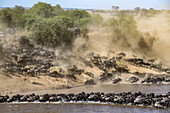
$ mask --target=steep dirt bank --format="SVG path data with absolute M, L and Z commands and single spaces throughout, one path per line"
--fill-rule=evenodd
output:
M 65 79 L 66 78 L 59 78 L 57 79 L 53 77 L 47 76 L 32 77 L 28 77 L 21 75 L 9 75 L 11 74 L 6 75 L 6 74 L 0 71 L 1 72 L 0 77 L 0 85 L 1 83 L 0 90 L 0 94 L 11 94 L 19 92 L 25 92 L 39 90 L 58 89 L 71 87 L 80 86 L 82 85 L 81 82 L 79 83 Z
M 40 71 L 36 73 L 36 72 L 35 68 L 34 71 L 35 73 L 33 75 L 29 73 L 23 71 L 22 74 L 19 70 L 17 71 L 13 71 L 15 70 L 15 66 L 11 65 L 14 67 L 10 70 L 7 69 L 11 66 L 6 66 L 4 69 L 3 65 L 0 70 L 0 83 L 1 85 L 0 90 L 1 94 L 6 94 L 19 93 L 29 92 L 37 90 L 49 90 L 49 89 L 53 90 L 63 88 L 68 88 L 92 84 L 134 84 L 139 84 L 143 83 L 144 80 L 146 84 L 147 83 L 154 83 L 152 84 L 158 83 L 163 84 L 164 82 L 169 83 L 169 71 L 165 70 L 163 65 L 161 68 L 157 67 L 151 67 L 153 66 L 157 66 L 156 64 L 152 63 L 151 62 L 149 67 L 145 65 L 146 61 L 142 61 L 139 63 L 135 62 L 129 62 L 133 59 L 137 59 L 137 58 L 133 58 L 129 56 L 126 56 L 116 55 L 117 59 L 112 59 L 96 54 L 91 59 L 88 64 L 83 64 L 86 63 L 79 60 L 79 64 L 77 64 L 78 67 L 68 68 L 63 69 L 67 72 L 69 69 L 73 69 L 68 73 L 72 74 L 71 76 L 66 74 L 67 75 L 62 76 L 62 73 L 61 73 L 56 70 L 52 71 L 54 72 L 49 72 L 45 73 Z M 155 80 L 153 80 L 145 81 L 149 78 L 147 77 L 156 78 L 156 83 Z M 79 74 L 79 65 L 83 71 Z M 63 64 L 68 65 L 74 65 L 72 64 L 68 64 L 66 62 Z M 24 70 L 28 68 L 27 64 L 23 70 Z M 162 78 L 160 82 L 157 78 Z M 70 56 L 66 56 L 71 60 Z M 63 60 L 59 59 L 62 60 L 60 61 L 67 60 L 63 58 Z M 34 67 L 28 67 L 31 69 Z M 51 66 L 54 67 L 59 67 L 57 66 Z M 167 80 L 163 80 L 162 77 L 165 79 Z M 8 61 L 8 65 L 10 65 L 9 62 Z M 87 61 L 88 57 L 86 57 Z M 120 57 L 122 58 L 118 59 Z M 61 63 L 60 64 L 62 67 Z

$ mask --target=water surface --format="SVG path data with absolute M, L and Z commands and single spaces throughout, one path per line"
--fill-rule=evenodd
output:
M 112 105 L 108 105 L 90 104 L 44 104 L 40 103 L 42 104 L 4 104 L 0 105 L 0 112 L 3 113 L 170 113 L 170 109 L 160 110 L 154 108 L 150 108 L 134 107 L 125 107 Z

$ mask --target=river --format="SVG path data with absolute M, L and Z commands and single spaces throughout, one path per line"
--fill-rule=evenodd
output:
M 154 108 L 149 108 L 130 106 L 122 106 L 105 104 L 85 103 L 12 103 L 8 104 L 0 104 L 0 113 L 170 113 L 170 109 L 159 110 Z M 101 85 L 84 86 L 73 88 L 68 89 L 50 90 L 41 90 L 39 91 L 25 92 L 21 94 L 27 94 L 32 93 L 39 94 L 50 93 L 48 94 L 57 93 L 79 93 L 83 91 L 87 93 L 90 92 L 102 92 L 107 93 L 112 92 L 113 93 L 127 92 L 131 91 L 132 92 L 136 92 L 140 91 L 143 93 L 153 93 L 160 94 L 160 93 L 164 94 L 169 92 L 170 90 L 170 85 L 159 85 L 157 84 L 153 85 L 149 84 L 151 85 L 142 84 L 144 85 L 134 84 L 121 84 L 116 85 L 108 84 L 99 84 Z

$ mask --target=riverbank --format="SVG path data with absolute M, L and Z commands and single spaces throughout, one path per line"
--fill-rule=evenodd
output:
M 164 94 L 168 93 L 169 89 L 170 89 L 170 85 L 166 84 L 100 84 L 96 85 L 85 85 L 77 87 L 71 88 L 52 89 L 40 90 L 34 90 L 22 92 L 14 92 L 13 94 L 9 94 L 10 96 L 18 94 L 27 95 L 33 93 L 37 94 L 38 95 L 42 95 L 47 93 L 52 94 L 57 94 L 64 93 L 62 94 L 77 93 L 81 93 L 83 91 L 87 93 L 93 92 L 97 92 L 114 93 L 131 92 L 133 93 L 138 92 L 147 93 Z
M 113 92 L 128 91 L 144 91 L 144 93 L 146 88 L 146 93 L 149 92 L 153 92 L 152 88 L 153 89 L 156 89 L 159 94 L 159 92 L 163 93 L 169 90 L 170 88 L 169 82 L 153 82 L 155 83 L 150 82 L 146 83 L 148 82 L 140 83 L 145 80 L 143 79 L 145 78 L 140 78 L 138 82 L 130 83 L 129 83 L 127 79 L 125 79 L 124 75 L 118 77 L 122 79 L 123 80 L 118 83 L 114 84 L 112 82 L 114 81 L 110 80 L 109 80 L 103 83 L 98 80 L 96 84 L 90 85 L 86 85 L 82 82 L 78 82 L 66 79 L 67 78 L 58 78 L 47 76 L 32 77 L 20 76 L 14 76 L 10 75 L 10 77 L 9 77 L 5 75 L 0 75 L 0 83 L 1 85 L 0 90 L 0 94 L 3 95 L 7 95 L 5 94 L 11 95 L 19 93 L 20 94 L 26 94 L 34 92 L 37 94 L 41 94 L 50 92 L 53 93 L 62 92 L 60 93 L 73 92 L 81 93 L 77 91 L 83 91 L 87 92 L 94 91 L 100 91 L 107 92 L 111 91 Z M 128 77 L 127 74 L 126 77 Z M 68 81 L 68 85 L 67 83 Z M 128 85 L 128 89 L 127 87 Z

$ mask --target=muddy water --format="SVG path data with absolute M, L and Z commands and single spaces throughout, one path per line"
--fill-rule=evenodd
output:
M 110 105 L 104 104 L 99 104 L 85 103 L 81 104 L 69 103 L 63 103 L 65 104 L 59 103 L 15 103 L 11 104 L 0 104 L 0 113 L 170 113 L 170 109 L 159 110 L 154 108 L 135 107 L 125 106 Z M 141 85 L 135 84 L 131 85 L 129 84 L 119 85 L 115 85 L 101 84 L 103 85 L 85 86 L 74 88 L 58 90 L 46 90 L 27 92 L 21 94 L 27 94 L 34 93 L 39 94 L 50 93 L 48 94 L 55 93 L 78 93 L 83 91 L 86 92 L 96 92 L 98 91 L 107 93 L 111 92 L 118 93 L 123 92 L 127 92 L 131 91 L 132 92 L 136 92 L 140 91 L 144 93 L 150 93 L 152 92 L 158 94 L 162 93 L 166 93 L 170 91 L 170 85 Z
M 170 113 L 170 109 L 160 110 L 152 108 L 133 107 L 125 107 L 112 105 L 108 105 L 92 104 L 2 104 L 0 107 L 1 113 Z

